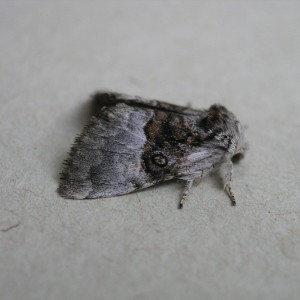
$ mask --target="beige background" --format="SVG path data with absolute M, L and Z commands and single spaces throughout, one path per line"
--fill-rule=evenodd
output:
M 0 83 L 1 89 L 0 130 L 0 295 L 1 299 L 286 299 L 299 299 L 300 291 L 300 170 L 299 141 L 300 117 L 300 1 L 173 2 L 165 1 L 72 1 L 0 1 Z M 97 89 L 106 89 L 160 99 L 183 105 L 189 103 L 196 108 L 205 108 L 216 102 L 224 104 L 248 126 L 247 136 L 251 147 L 245 160 L 235 167 L 233 186 L 238 202 L 237 208 L 232 208 L 217 179 L 209 178 L 199 187 L 194 188 L 187 204 L 181 212 L 176 208 L 181 189 L 178 183 L 166 184 L 122 197 L 89 201 L 64 200 L 56 195 L 58 172 L 74 138 L 88 118 L 88 96 Z

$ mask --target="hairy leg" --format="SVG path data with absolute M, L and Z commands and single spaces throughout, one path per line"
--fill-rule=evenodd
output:
M 230 199 L 233 206 L 237 205 L 236 204 L 235 196 L 234 195 L 231 188 L 231 183 L 233 171 L 233 165 L 231 161 L 229 160 L 228 160 L 221 166 L 220 170 L 220 174 L 223 181 L 224 187 L 224 189 L 228 195 Z
M 193 180 L 189 180 L 191 181 L 184 181 L 184 187 L 181 199 L 179 203 L 179 204 L 178 208 L 181 209 L 183 208 L 183 204 L 187 201 L 187 198 L 189 191 L 193 184 Z
M 203 178 L 203 171 L 199 172 L 198 171 L 197 177 L 193 177 L 184 179 L 183 181 L 184 183 L 184 187 L 181 200 L 180 200 L 178 208 L 181 209 L 183 208 L 183 204 L 187 201 L 187 198 L 189 191 L 193 185 L 199 185 L 201 182 Z

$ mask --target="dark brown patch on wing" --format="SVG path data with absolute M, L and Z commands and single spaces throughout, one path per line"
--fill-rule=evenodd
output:
M 197 117 L 189 117 L 179 114 L 156 110 L 144 129 L 147 139 L 142 157 L 143 165 L 146 171 L 155 182 L 164 181 L 175 177 L 177 170 L 185 156 L 192 152 L 193 147 L 199 147 L 201 143 L 201 139 L 197 130 Z

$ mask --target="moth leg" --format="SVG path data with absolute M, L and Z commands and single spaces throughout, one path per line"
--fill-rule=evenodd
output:
M 224 185 L 224 189 L 227 194 L 229 197 L 233 206 L 236 206 L 236 202 L 235 197 L 232 191 L 231 187 L 231 183 L 233 172 L 233 165 L 231 161 L 226 161 L 221 167 L 221 175 Z
M 193 185 L 195 186 L 199 185 L 202 181 L 203 177 L 203 175 L 199 175 L 201 176 L 195 178 L 193 181 Z
M 235 197 L 232 191 L 231 186 L 230 184 L 229 184 L 225 186 L 225 190 L 228 195 L 230 198 L 232 205 L 232 206 L 236 206 L 236 202 Z
M 193 184 L 193 180 L 189 180 L 191 181 L 185 181 L 184 184 L 185 184 L 184 187 L 181 199 L 179 203 L 178 208 L 181 209 L 183 208 L 183 204 L 187 201 L 187 198 L 189 191 Z

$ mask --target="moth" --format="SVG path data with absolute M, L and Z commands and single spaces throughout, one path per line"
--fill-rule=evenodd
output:
M 231 188 L 231 182 L 233 170 L 233 161 L 240 159 L 244 154 L 247 147 L 244 136 L 244 128 L 234 115 L 222 105 L 212 105 L 208 110 L 200 110 L 176 105 L 161 101 L 117 93 L 105 92 L 99 92 L 93 96 L 97 108 L 95 114 L 76 140 L 70 151 L 69 158 L 65 161 L 59 185 L 58 192 L 62 197 L 73 199 L 87 199 L 109 197 L 126 194 L 152 186 L 159 183 L 175 179 L 180 180 L 183 184 L 183 189 L 178 208 L 182 208 L 192 186 L 198 184 L 214 170 L 218 171 L 223 182 L 225 189 L 233 205 L 237 204 Z

